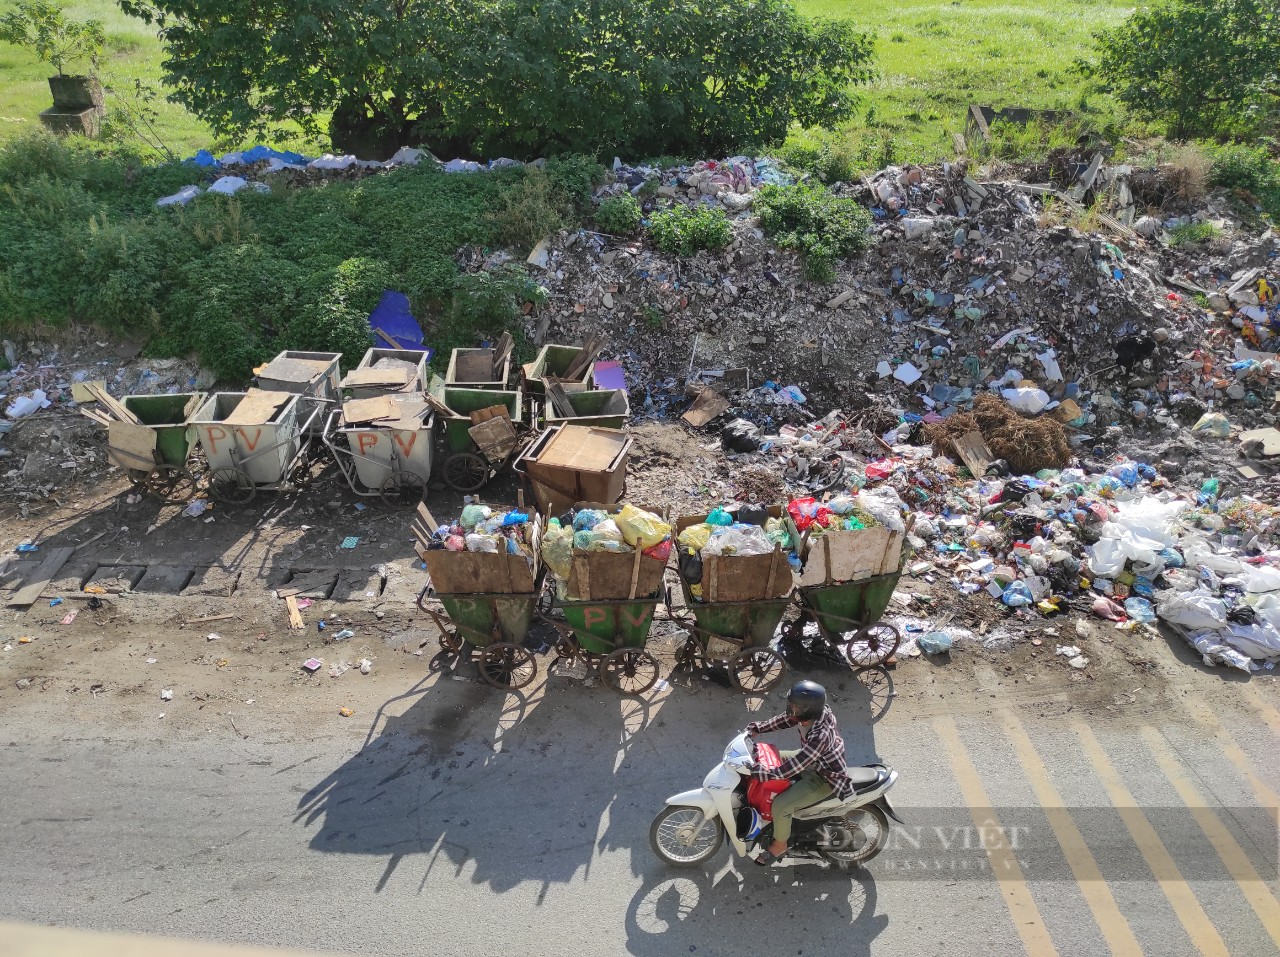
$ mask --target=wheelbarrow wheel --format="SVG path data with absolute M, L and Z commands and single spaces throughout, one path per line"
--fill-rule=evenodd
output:
M 897 649 L 901 640 L 900 634 L 894 627 L 883 621 L 878 621 L 867 626 L 856 632 L 845 645 L 845 654 L 850 666 L 856 669 L 878 665 L 889 659 Z
M 497 642 L 488 646 L 483 650 L 479 664 L 481 676 L 485 682 L 494 687 L 506 690 L 516 690 L 524 687 L 534 680 L 537 672 L 536 662 L 531 652 L 524 648 L 507 642 Z
M 214 499 L 225 504 L 244 505 L 251 501 L 256 493 L 256 487 L 252 479 L 245 473 L 235 468 L 221 468 L 213 471 L 209 481 L 209 491 Z
M 446 628 L 440 628 L 439 642 L 443 650 L 455 655 L 460 655 L 469 647 L 463 639 L 456 632 Z
M 194 476 L 185 468 L 166 465 L 159 465 L 143 479 L 142 485 L 147 493 L 153 497 L 169 504 L 178 504 L 189 501 L 195 493 L 196 485 Z
M 642 649 L 625 648 L 616 650 L 605 656 L 600 663 L 600 672 L 604 681 L 618 693 L 631 695 L 640 694 L 650 689 L 658 679 L 660 666 L 654 657 Z
M 470 493 L 478 491 L 489 481 L 489 464 L 481 455 L 470 452 L 459 452 L 451 455 L 444 461 L 443 474 L 445 482 L 456 491 L 463 493 Z
M 781 682 L 786 670 L 786 665 L 782 658 L 769 648 L 754 648 L 742 651 L 733 661 L 730 667 L 730 677 L 736 687 L 747 693 L 763 694 L 771 690 Z
M 380 493 L 382 499 L 386 504 L 394 506 L 415 505 L 423 500 L 425 496 L 425 486 L 421 478 L 413 473 L 402 472 L 389 474 L 380 486 Z

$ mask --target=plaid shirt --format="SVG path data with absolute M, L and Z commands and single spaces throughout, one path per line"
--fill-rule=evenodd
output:
M 798 777 L 804 770 L 811 769 L 831 786 L 836 797 L 843 800 L 853 795 L 854 785 L 847 775 L 844 744 L 838 730 L 836 719 L 830 707 L 825 707 L 822 715 L 807 729 L 801 729 L 801 747 L 800 752 L 774 769 L 764 769 L 756 765 L 751 774 L 756 781 Z M 784 713 L 767 721 L 749 723 L 746 730 L 752 736 L 799 725 L 800 721 Z

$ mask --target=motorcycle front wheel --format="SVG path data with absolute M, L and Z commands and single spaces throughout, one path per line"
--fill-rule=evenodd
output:
M 656 816 L 650 828 L 650 844 L 655 854 L 669 865 L 680 867 L 693 867 L 704 863 L 716 854 L 724 840 L 724 829 L 718 818 L 708 818 L 696 807 L 668 805 Z

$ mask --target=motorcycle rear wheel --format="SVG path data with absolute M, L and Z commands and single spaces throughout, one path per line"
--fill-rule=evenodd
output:
M 833 831 L 832 837 L 841 844 L 837 847 L 828 846 L 819 848 L 819 852 L 823 858 L 840 869 L 847 869 L 865 864 L 880 853 L 889 839 L 889 820 L 879 807 L 869 804 L 851 810 L 837 823 L 828 826 Z
M 650 843 L 655 855 L 668 864 L 678 867 L 694 867 L 704 863 L 718 852 L 724 839 L 724 829 L 718 818 L 708 818 L 696 807 L 669 805 L 663 808 L 655 818 L 650 829 Z

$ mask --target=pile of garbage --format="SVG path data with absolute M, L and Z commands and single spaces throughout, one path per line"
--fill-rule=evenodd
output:
M 542 559 L 555 577 L 558 596 L 562 599 L 581 597 L 569 593 L 575 556 L 605 553 L 633 555 L 638 551 L 646 558 L 665 564 L 672 550 L 672 528 L 661 516 L 628 503 L 607 508 L 593 508 L 571 509 L 560 516 L 550 518 L 542 537 L 540 552 Z
M 497 554 L 522 555 L 533 565 L 534 559 L 534 527 L 527 512 L 514 509 L 499 512 L 483 504 L 467 504 L 456 521 L 439 525 L 427 543 L 427 549 Z

